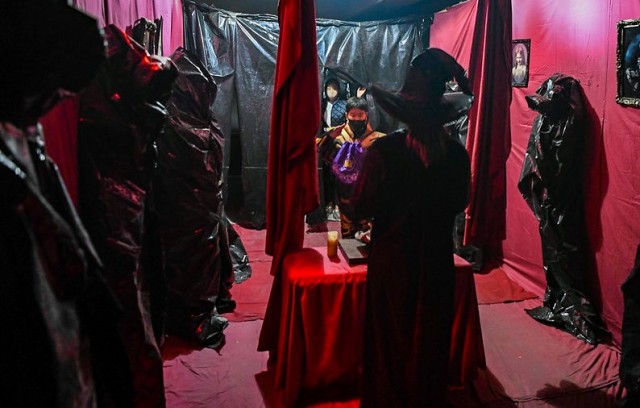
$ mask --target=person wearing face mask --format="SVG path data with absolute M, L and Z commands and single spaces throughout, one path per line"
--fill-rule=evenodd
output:
M 373 97 L 366 87 L 361 85 L 357 87 L 355 96 L 363 99 L 367 101 L 369 110 L 368 111 L 368 120 L 371 126 L 375 129 L 380 129 L 385 127 L 384 119 L 379 115 L 378 109 L 374 101 Z
M 345 142 L 358 142 L 366 149 L 378 138 L 385 134 L 373 130 L 369 121 L 369 105 L 364 98 L 352 97 L 346 103 L 346 125 L 340 129 L 340 132 L 334 140 L 335 149 L 340 149 Z
M 357 176 L 358 156 L 363 157 L 363 153 L 378 139 L 385 134 L 373 130 L 369 121 L 369 105 L 364 98 L 352 97 L 346 102 L 346 123 L 330 134 L 333 138 L 332 169 L 336 177 L 336 193 L 340 214 L 341 232 L 342 238 L 353 238 L 357 232 L 369 230 L 369 222 L 365 220 L 355 223 L 352 219 L 350 208 L 350 200 L 353 184 Z
M 323 99 L 322 108 L 322 118 L 323 132 L 329 130 L 329 128 L 341 125 L 345 122 L 346 100 L 340 98 L 341 90 L 340 82 L 335 78 L 329 78 L 325 84 L 325 94 L 326 98 Z
M 321 154 L 328 148 L 331 148 L 331 140 L 328 136 L 335 128 L 345 123 L 346 104 L 346 100 L 341 98 L 341 89 L 340 82 L 336 77 L 332 77 L 326 80 L 322 102 L 321 113 L 321 133 L 316 136 L 316 143 Z M 339 212 L 338 208 L 335 204 L 336 200 L 335 195 L 335 178 L 328 164 L 324 161 L 321 165 L 322 176 L 320 181 L 321 187 L 321 206 L 307 215 L 306 222 L 312 226 L 321 226 L 327 221 L 339 221 Z M 327 145 L 320 145 L 327 141 Z

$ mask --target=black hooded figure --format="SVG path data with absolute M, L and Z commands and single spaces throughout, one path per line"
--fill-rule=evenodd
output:
M 167 314 L 166 327 L 167 333 L 191 340 L 203 346 L 218 347 L 224 341 L 223 330 L 229 323 L 217 313 L 233 310 L 234 303 L 230 299 L 229 291 L 234 279 L 232 262 L 227 232 L 228 224 L 224 214 L 222 196 L 223 179 L 222 174 L 224 138 L 221 130 L 212 114 L 212 107 L 216 97 L 217 87 L 212 77 L 196 56 L 179 47 L 170 57 L 178 69 L 178 76 L 173 85 L 172 94 L 167 103 L 168 116 L 166 126 L 157 141 L 158 159 L 154 180 L 154 192 L 155 206 L 158 216 L 158 225 L 163 247 L 167 293 Z M 229 310 L 222 310 L 220 302 L 225 299 Z
M 0 306 L 3 351 L 0 355 L 0 366 L 4 374 L 0 386 L 0 399 L 6 407 L 132 407 L 134 390 L 126 353 L 116 330 L 122 311 L 102 276 L 102 263 L 70 199 L 57 166 L 47 154 L 44 136 L 38 122 L 64 96 L 79 92 L 90 82 L 105 58 L 104 40 L 94 19 L 61 1 L 34 0 L 27 2 L 5 1 L 0 3 L 0 91 L 0 272 L 2 292 Z
M 582 189 L 583 149 L 585 142 L 585 114 L 582 90 L 578 81 L 562 74 L 554 74 L 540 86 L 535 95 L 526 97 L 529 107 L 539 113 L 534 121 L 518 185 L 519 190 L 538 220 L 543 252 L 543 261 L 547 284 L 543 306 L 527 311 L 530 316 L 542 322 L 556 326 L 591 344 L 597 344 L 600 335 L 606 332 L 597 313 L 587 297 L 585 253 L 585 234 Z
M 390 114 L 409 126 L 409 130 L 398 130 L 380 139 L 368 149 L 352 198 L 355 213 L 360 219 L 373 218 L 367 282 L 361 407 L 444 407 L 447 392 L 450 342 L 453 319 L 455 277 L 451 233 L 455 217 L 467 204 L 470 175 L 470 164 L 466 149 L 447 135 L 444 125 L 461 115 L 443 96 L 446 82 L 455 77 L 466 95 L 471 95 L 463 68 L 449 55 L 440 49 L 429 49 L 412 60 L 404 86 L 399 94 L 392 94 L 374 86 L 369 88 L 377 103 Z
M 170 61 L 151 56 L 117 27 L 110 25 L 105 30 L 108 47 L 107 59 L 102 65 L 93 81 L 83 92 L 80 102 L 80 122 L 78 130 L 79 190 L 80 213 L 98 253 L 104 261 L 104 276 L 123 307 L 125 313 L 119 333 L 126 346 L 135 386 L 135 407 L 161 407 L 165 405 L 161 354 L 158 346 L 162 338 L 164 276 L 162 272 L 162 256 L 157 240 L 157 226 L 151 208 L 152 199 L 151 178 L 156 161 L 153 145 L 165 121 L 166 111 L 164 104 L 168 98 L 176 75 L 176 68 Z

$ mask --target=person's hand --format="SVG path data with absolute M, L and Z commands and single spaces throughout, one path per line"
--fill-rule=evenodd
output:
M 366 92 L 367 90 L 367 89 L 361 86 L 357 89 L 356 95 L 358 98 L 362 98 Z
M 343 124 L 333 128 L 329 134 L 330 137 L 334 139 L 342 133 L 342 131 L 346 125 L 346 123 Z

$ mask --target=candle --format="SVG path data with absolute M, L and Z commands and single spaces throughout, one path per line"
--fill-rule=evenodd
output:
M 329 231 L 327 235 L 327 253 L 328 257 L 336 257 L 337 255 L 338 236 L 338 232 L 336 231 Z

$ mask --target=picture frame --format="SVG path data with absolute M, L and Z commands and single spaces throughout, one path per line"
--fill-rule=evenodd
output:
M 528 87 L 529 77 L 529 71 L 531 51 L 531 39 L 517 39 L 512 41 L 512 87 Z
M 616 102 L 622 105 L 640 108 L 640 19 L 618 20 L 617 27 L 617 46 L 616 55 L 617 89 Z

